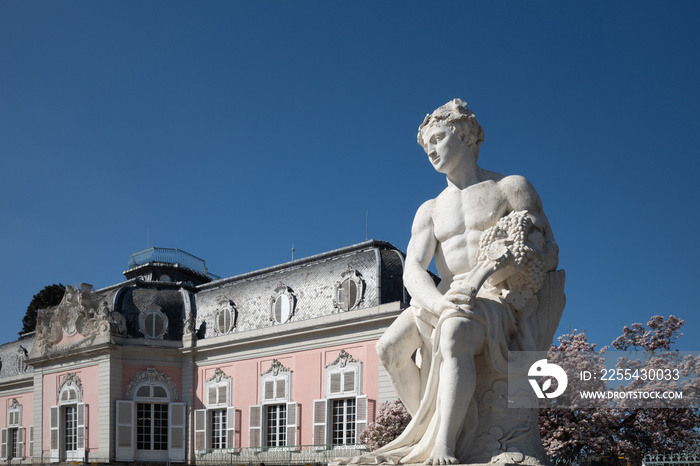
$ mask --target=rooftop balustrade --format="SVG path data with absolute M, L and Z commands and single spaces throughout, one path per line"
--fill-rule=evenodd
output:
M 132 254 L 128 265 L 129 269 L 152 262 L 161 262 L 181 266 L 206 276 L 213 280 L 217 280 L 222 277 L 209 273 L 206 266 L 206 261 L 186 252 L 176 248 L 167 248 L 151 247 L 151 248 Z

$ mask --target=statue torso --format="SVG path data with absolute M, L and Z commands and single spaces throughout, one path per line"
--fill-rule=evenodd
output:
M 502 217 L 508 213 L 508 203 L 506 197 L 501 191 L 497 181 L 491 179 L 460 189 L 449 185 L 435 200 L 432 212 L 434 234 L 438 242 L 435 258 L 437 270 L 443 282 L 451 282 L 451 278 L 457 274 L 469 271 L 475 264 L 479 241 L 482 232 L 495 224 Z

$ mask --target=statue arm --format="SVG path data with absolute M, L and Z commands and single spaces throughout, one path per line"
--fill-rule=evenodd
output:
M 423 204 L 417 212 L 412 226 L 411 237 L 408 246 L 403 277 L 405 286 L 414 301 L 420 306 L 437 317 L 447 308 L 457 309 L 457 306 L 445 298 L 438 290 L 431 276 L 427 270 L 433 258 L 439 241 L 435 238 L 432 216 L 433 199 Z
M 529 213 L 534 225 L 541 229 L 545 237 L 545 244 L 543 253 L 545 265 L 545 271 L 551 271 L 556 269 L 558 265 L 558 256 L 559 248 L 555 241 L 554 236 L 547 217 L 543 210 L 541 199 L 530 182 L 522 176 L 509 176 L 502 179 L 499 184 L 507 199 L 510 207 L 509 211 L 526 211 Z

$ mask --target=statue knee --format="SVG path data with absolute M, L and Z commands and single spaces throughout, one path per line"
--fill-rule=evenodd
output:
M 392 359 L 392 354 L 391 345 L 384 341 L 385 340 L 380 339 L 376 345 L 376 349 L 379 361 L 381 365 L 386 367 L 390 364 Z
M 466 353 L 477 353 L 483 342 L 485 330 L 482 324 L 474 320 L 454 319 L 449 319 L 443 323 L 441 330 L 440 341 L 440 346 L 444 356 L 462 356 Z

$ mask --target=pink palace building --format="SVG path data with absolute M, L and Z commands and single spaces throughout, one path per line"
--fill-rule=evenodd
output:
M 77 463 L 173 462 L 197 464 L 319 463 L 363 449 L 358 436 L 373 419 L 380 403 L 398 398 L 378 360 L 374 344 L 409 301 L 402 282 L 404 254 L 386 242 L 370 241 L 233 277 L 221 279 L 208 273 L 202 260 L 176 249 L 154 248 L 132 255 L 124 282 L 98 290 L 87 284 L 67 288 L 60 305 L 38 311 L 36 331 L 0 347 L 0 460 L 10 463 Z

